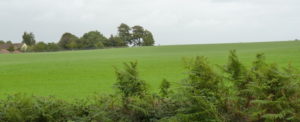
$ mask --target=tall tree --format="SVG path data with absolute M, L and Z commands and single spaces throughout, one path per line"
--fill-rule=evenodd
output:
M 24 32 L 23 37 L 22 35 L 23 40 L 22 43 L 24 43 L 30 46 L 34 45 L 36 42 L 34 35 L 32 32 L 28 33 L 29 32 Z
M 64 33 L 61 38 L 59 42 L 59 46 L 64 49 L 74 49 L 78 48 L 79 45 L 78 44 L 79 38 L 76 36 L 70 33 Z
M 123 42 L 125 41 L 120 38 L 121 37 L 111 35 L 109 39 L 106 41 L 105 46 L 110 47 L 118 47 L 127 46 L 126 42 Z
M 132 37 L 131 32 L 130 34 L 131 28 L 126 24 L 122 23 L 118 28 L 118 36 L 125 42 L 127 43 L 125 44 L 132 44 Z
M 133 34 L 133 41 L 132 39 L 134 46 L 141 46 L 142 44 L 142 39 L 144 35 L 144 31 L 145 31 L 143 27 L 138 25 L 137 25 L 133 27 L 132 26 L 133 32 L 132 36 Z
M 80 43 L 81 48 L 87 48 L 85 49 L 94 48 L 103 48 L 104 46 L 104 44 L 107 40 L 107 38 L 102 34 L 98 31 L 91 31 L 87 33 L 85 33 L 80 39 L 80 41 L 81 45 Z
M 142 40 L 143 38 L 142 46 L 153 46 L 154 44 L 154 40 L 153 36 L 151 32 L 147 30 L 145 30 L 144 33 L 143 37 Z

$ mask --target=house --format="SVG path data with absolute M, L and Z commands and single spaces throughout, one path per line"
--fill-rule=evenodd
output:
M 24 43 L 15 43 L 11 44 L 0 44 L 0 53 L 10 53 L 12 52 L 8 50 L 11 50 L 8 48 L 13 48 L 12 54 L 13 53 L 18 53 L 26 51 L 28 48 L 28 46 Z

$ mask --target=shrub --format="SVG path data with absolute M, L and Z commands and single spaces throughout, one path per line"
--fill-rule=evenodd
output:
M 55 43 L 48 43 L 47 46 L 47 50 L 50 51 L 57 51 L 61 50 L 61 49 L 59 45 Z
M 184 80 L 183 85 L 183 89 L 181 97 L 183 99 L 179 99 L 179 101 L 182 105 L 180 107 L 179 112 L 176 117 L 178 121 L 188 121 L 186 120 L 195 121 L 221 121 L 222 119 L 218 111 L 218 107 L 219 107 L 221 102 L 220 100 L 219 85 L 221 81 L 222 83 L 222 78 L 216 73 L 215 73 L 205 57 L 197 57 L 193 60 L 187 60 L 186 65 L 187 70 L 188 68 L 188 77 Z
M 1 107 L 0 114 L 1 112 L 0 120 L 3 121 L 12 121 L 10 122 L 19 121 L 62 121 L 67 120 L 68 116 L 66 111 L 68 111 L 67 106 L 68 104 L 63 101 L 59 100 L 56 99 L 52 97 L 48 97 L 44 98 L 42 97 L 38 97 L 28 96 L 24 94 L 16 94 L 14 95 L 8 96 L 6 99 L 1 101 Z
M 162 96 L 163 97 L 167 97 L 171 91 L 170 90 L 170 82 L 165 79 L 163 79 L 162 83 L 161 81 L 160 89 L 160 93 Z
M 117 82 L 115 85 L 118 89 L 123 97 L 128 97 L 135 96 L 142 97 L 146 95 L 147 91 L 146 83 L 142 80 L 139 77 L 139 75 L 137 71 L 137 62 L 130 62 L 129 64 L 125 63 L 124 64 L 124 70 L 120 70 L 116 69 Z
M 47 44 L 43 42 L 38 42 L 37 44 L 32 46 L 32 51 L 39 52 L 43 52 L 49 50 L 47 48 Z
M 10 52 L 14 52 L 15 50 L 13 45 L 10 45 L 7 50 Z
M 251 113 L 252 120 L 257 121 L 300 121 L 299 110 L 299 101 L 300 97 L 299 82 L 299 75 L 296 75 L 296 71 L 290 66 L 289 66 L 283 70 L 280 70 L 277 65 L 273 64 L 266 64 L 264 61 L 263 55 L 258 55 L 257 60 L 254 64 L 254 70 L 252 70 L 253 76 L 254 81 L 250 84 L 248 89 L 252 93 L 254 98 L 251 102 L 252 105 L 249 112 Z

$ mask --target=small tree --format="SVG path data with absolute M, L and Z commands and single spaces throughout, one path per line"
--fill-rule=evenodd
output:
M 143 27 L 138 25 L 135 26 L 131 28 L 133 29 L 132 32 L 133 40 L 132 41 L 135 47 L 136 46 L 142 46 L 144 34 L 144 30 L 145 31 Z
M 66 49 L 75 49 L 79 47 L 78 42 L 79 42 L 79 38 L 76 36 L 70 33 L 64 33 L 59 41 L 59 43 L 58 43 L 61 48 Z
M 7 41 L 6 44 L 8 44 L 12 45 L 12 41 Z
M 91 31 L 89 32 L 84 34 L 80 39 L 80 47 L 83 48 L 87 49 L 98 48 L 103 48 L 104 44 L 102 43 L 105 43 L 107 39 L 103 34 L 98 31 Z
M 47 51 L 48 51 L 47 44 L 46 44 L 43 42 L 38 42 L 37 44 L 32 47 L 32 51 L 40 52 Z
M 127 24 L 122 23 L 118 28 L 118 35 L 123 42 L 125 42 L 126 46 L 128 44 L 132 44 L 132 34 L 130 33 L 131 29 Z
M 22 43 L 24 43 L 30 46 L 34 45 L 36 41 L 35 40 L 34 34 L 31 32 L 30 33 L 24 32 L 23 37 L 22 35 L 23 40 Z
M 155 41 L 154 40 L 153 36 L 151 32 L 147 30 L 145 30 L 143 38 L 143 41 L 142 46 L 153 46 Z
M 48 43 L 47 46 L 47 50 L 50 51 L 57 51 L 61 49 L 59 45 L 55 43 Z
M 254 99 L 251 102 L 251 107 L 249 112 L 251 112 L 252 120 L 253 121 L 300 121 L 300 116 L 299 118 L 300 113 L 299 108 L 300 103 L 299 98 L 300 100 L 300 94 L 299 75 L 295 72 L 291 66 L 287 67 L 283 71 L 279 69 L 277 65 L 273 64 L 269 65 L 264 62 L 265 57 L 261 54 L 257 54 L 257 60 L 254 62 L 252 70 L 254 82 L 250 84 L 248 89 L 252 94 Z
M 188 60 L 186 63 L 186 67 L 188 71 L 188 77 L 184 80 L 183 84 L 183 88 L 181 99 L 179 100 L 182 105 L 180 106 L 183 107 L 179 109 L 180 113 L 178 117 L 179 121 L 188 121 L 186 120 L 193 121 L 221 121 L 221 117 L 218 111 L 221 102 L 220 99 L 219 86 L 222 80 L 222 78 L 215 73 L 213 69 L 208 63 L 207 59 L 204 57 L 196 57 L 196 59 L 194 60 Z
M 225 78 L 228 80 L 229 84 L 233 84 L 233 85 L 226 86 L 228 87 L 222 90 L 226 90 L 222 92 L 225 96 L 223 96 L 223 100 L 221 101 L 224 101 L 225 105 L 224 107 L 225 111 L 231 112 L 233 112 L 229 114 L 233 114 L 232 117 L 233 120 L 246 121 L 248 117 L 247 116 L 248 113 L 246 111 L 248 110 L 252 97 L 248 91 L 248 85 L 253 81 L 248 71 L 245 66 L 241 63 L 237 55 L 235 50 L 231 50 L 229 55 L 228 58 L 228 62 L 224 67 L 223 71 L 227 74 Z
M 124 40 L 120 38 L 121 37 L 111 35 L 109 39 L 105 42 L 105 46 L 110 47 L 120 47 L 127 46 L 126 42 L 122 41 Z
M 160 93 L 163 97 L 167 97 L 169 95 L 170 91 L 169 88 L 170 90 L 170 86 L 171 86 L 169 81 L 165 79 L 163 79 L 162 83 L 161 81 L 160 89 Z
M 140 98 L 146 95 L 147 91 L 146 83 L 142 80 L 139 77 L 139 75 L 137 69 L 137 62 L 132 62 L 128 63 L 124 63 L 124 70 L 120 70 L 116 69 L 117 83 L 114 85 L 117 87 L 121 94 L 124 106 L 127 106 L 128 102 L 128 98 L 134 96 L 140 97 Z

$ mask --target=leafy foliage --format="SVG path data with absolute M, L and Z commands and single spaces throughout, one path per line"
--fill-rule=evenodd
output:
M 75 49 L 79 47 L 78 42 L 79 42 L 79 38 L 76 36 L 70 33 L 64 33 L 61 38 L 58 44 L 64 49 Z
M 146 90 L 147 90 L 145 82 L 139 78 L 139 75 L 137 71 L 137 62 L 130 62 L 129 64 L 125 63 L 124 64 L 124 70 L 116 70 L 117 81 L 119 81 L 115 84 L 121 93 L 123 97 L 128 97 L 135 96 L 142 97 L 146 95 Z
M 107 47 L 123 47 L 127 46 L 125 41 L 123 39 L 122 41 L 122 37 L 121 39 L 120 37 L 111 35 L 111 37 L 103 44 Z
M 131 29 L 127 24 L 121 23 L 121 24 L 118 28 L 118 35 L 127 45 L 132 44 L 132 34 L 130 33 Z
M 163 79 L 162 83 L 161 81 L 160 89 L 160 93 L 163 97 L 167 97 L 170 93 L 171 92 L 173 91 L 170 91 L 171 84 L 170 83 L 170 82 L 165 79 Z
M 299 106 L 299 98 L 300 94 L 299 87 L 299 77 L 291 66 L 289 66 L 283 70 L 280 70 L 277 65 L 273 64 L 266 64 L 262 54 L 257 55 L 257 59 L 254 63 L 255 69 L 250 73 L 254 73 L 253 77 L 254 81 L 249 85 L 248 89 L 252 93 L 254 98 L 251 102 L 252 106 L 251 109 L 256 112 L 251 113 L 253 120 L 262 121 L 299 121 L 299 116 L 296 114 L 299 109 L 298 104 Z
M 104 47 L 103 43 L 108 39 L 102 35 L 99 31 L 91 31 L 89 32 L 84 34 L 80 39 L 80 44 L 79 44 L 80 46 L 78 47 L 85 49 L 98 48 L 102 48 Z
M 180 107 L 181 114 L 180 112 L 179 116 L 181 121 L 191 120 L 194 121 L 221 121 L 222 119 L 218 112 L 218 106 L 219 108 L 221 102 L 220 100 L 219 85 L 221 81 L 222 83 L 222 78 L 215 73 L 213 70 L 205 57 L 197 57 L 193 60 L 188 60 L 186 63 L 186 67 L 188 70 L 188 77 L 184 80 L 183 85 L 183 92 L 182 96 L 183 100 L 180 100 L 181 104 L 183 104 L 181 109 Z
M 129 27 L 129 26 L 123 23 L 118 27 L 118 34 L 114 36 L 115 35 L 111 35 L 108 39 L 103 34 L 96 30 L 95 31 L 91 31 L 86 33 L 81 37 L 80 38 L 73 34 L 68 32 L 64 33 L 61 37 L 58 43 L 48 43 L 48 45 L 44 42 L 40 42 L 36 44 L 36 41 L 33 33 L 29 33 L 25 32 L 24 33 L 22 37 L 23 39 L 22 43 L 26 44 L 30 47 L 29 51 L 40 52 L 50 51 L 69 50 L 90 49 L 98 49 L 108 47 L 127 47 L 132 45 L 135 46 L 153 46 L 155 41 L 152 34 L 149 30 L 145 30 L 142 26 L 137 25 L 133 27 Z M 0 42 L 0 44 L 5 42 L 4 41 Z
M 35 38 L 34 34 L 32 32 L 28 33 L 29 32 L 24 32 L 23 37 L 22 35 L 23 40 L 22 43 L 24 43 L 30 46 L 34 45 L 36 41 Z
M 143 40 L 142 46 L 153 46 L 155 42 L 153 36 L 151 32 L 147 30 L 145 30 L 144 35 L 142 38 Z

